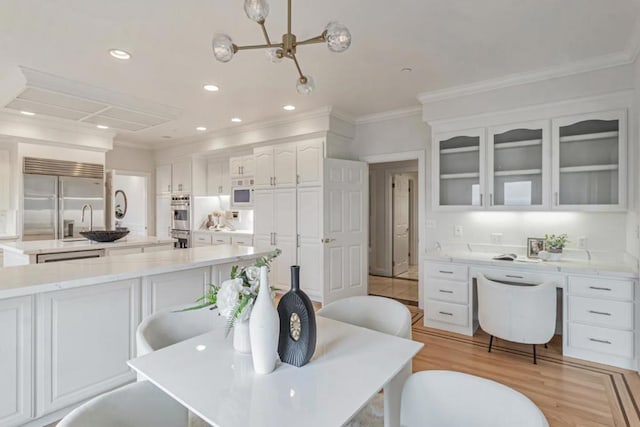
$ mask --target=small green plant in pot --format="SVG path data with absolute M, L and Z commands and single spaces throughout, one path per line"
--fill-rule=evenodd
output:
M 563 233 L 564 234 L 557 235 L 553 234 L 549 235 L 545 234 L 545 250 L 551 253 L 555 253 L 559 254 L 562 253 L 563 249 L 566 245 L 569 240 L 567 234 Z

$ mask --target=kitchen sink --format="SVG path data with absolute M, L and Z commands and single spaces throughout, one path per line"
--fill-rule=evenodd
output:
M 121 228 L 114 230 L 102 230 L 84 231 L 80 232 L 81 235 L 93 241 L 100 242 L 112 242 L 122 238 L 129 234 L 129 230 L 126 228 Z

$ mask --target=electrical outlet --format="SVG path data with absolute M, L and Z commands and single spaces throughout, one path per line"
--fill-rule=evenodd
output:
M 498 245 L 502 243 L 502 233 L 491 233 L 491 242 L 492 244 L 496 244 Z
M 429 229 L 435 229 L 436 227 L 436 221 L 434 220 L 427 220 L 426 223 L 426 228 Z
M 581 249 L 587 249 L 588 240 L 587 237 L 583 236 L 579 236 L 581 237 L 578 237 L 578 248 Z
M 457 237 L 463 237 L 463 226 L 461 225 L 456 225 L 454 229 L 454 236 Z

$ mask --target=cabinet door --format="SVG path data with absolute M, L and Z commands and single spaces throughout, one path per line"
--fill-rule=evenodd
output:
M 228 162 L 223 160 L 215 159 L 210 159 L 207 163 L 207 194 L 211 196 L 215 196 L 223 193 L 222 182 L 222 169 L 223 165 L 226 165 L 228 171 Z
M 322 185 L 322 174 L 323 168 L 322 164 L 324 156 L 323 144 L 323 140 L 311 140 L 298 143 L 297 148 L 297 182 L 299 186 L 317 186 Z
M 274 175 L 274 151 L 273 147 L 262 147 L 254 149 L 255 172 L 254 177 L 254 189 L 268 189 L 272 187 Z
M 210 280 L 208 267 L 188 270 L 151 276 L 146 277 L 143 289 L 143 303 L 145 316 L 167 308 L 192 303 L 198 298 L 204 295 L 205 289 Z
M 281 144 L 274 147 L 274 185 L 279 188 L 288 188 L 295 187 L 297 182 L 296 163 L 296 154 L 297 148 L 296 144 Z
M 253 176 L 255 172 L 255 163 L 254 156 L 252 155 L 247 155 L 242 158 L 242 175 L 245 176 Z
M 231 191 L 231 183 L 229 169 L 229 163 L 226 159 L 220 162 L 220 180 L 219 182 L 221 190 L 219 194 L 230 195 Z
M 138 254 L 143 252 L 143 251 L 142 247 L 127 248 L 125 247 L 123 248 L 106 248 L 105 251 L 106 256 L 114 256 L 121 255 Z
M 171 220 L 171 200 L 169 195 L 162 196 L 156 196 L 156 237 L 161 238 L 170 238 Z
M 171 193 L 172 189 L 171 187 L 172 175 L 172 167 L 171 163 L 166 165 L 161 165 L 156 168 L 156 194 Z
M 241 168 L 243 164 L 243 157 L 231 157 L 229 160 L 229 171 L 230 177 L 239 177 L 242 175 L 241 172 Z
M 461 131 L 442 134 L 435 134 L 433 140 L 433 168 L 435 188 L 434 195 L 434 206 L 440 208 L 471 208 L 482 209 L 484 205 L 484 172 L 485 150 L 485 129 L 474 129 L 466 131 Z
M 206 159 L 193 159 L 191 166 L 191 174 L 189 182 L 191 183 L 191 191 L 192 196 L 208 196 L 208 163 Z
M 172 164 L 172 192 L 181 192 L 187 193 L 191 192 L 191 160 L 176 162 Z
M 553 120 L 552 127 L 553 149 L 553 208 L 562 209 L 599 211 L 624 210 L 626 205 L 626 163 L 627 153 L 626 144 L 627 138 L 626 111 L 622 110 L 574 116 Z
M 282 290 L 290 289 L 290 266 L 296 265 L 297 259 L 297 229 L 296 225 L 297 217 L 297 194 L 295 189 L 274 190 L 274 222 L 275 246 L 283 251 L 278 258 L 274 266 L 274 286 Z
M 521 124 L 490 128 L 488 134 L 487 167 L 488 206 L 492 209 L 523 209 L 542 208 L 548 205 L 547 201 L 550 188 L 550 154 L 549 121 L 539 121 Z
M 39 294 L 36 300 L 36 317 L 37 321 L 36 338 L 38 348 L 36 369 L 37 415 L 42 415 L 98 395 L 135 379 L 135 375 L 128 367 L 126 361 L 135 356 L 135 330 L 140 321 L 139 278 L 104 284 Z
M 11 183 L 11 159 L 9 150 L 0 150 L 0 211 L 2 211 L 10 209 L 11 203 L 12 188 Z M 0 233 L 4 233 L 4 229 L 0 229 Z
M 19 425 L 31 417 L 32 401 L 32 335 L 33 318 L 32 309 L 32 297 L 22 297 L 0 300 L 0 369 L 0 419 L 0 425 Z
M 274 191 L 270 190 L 256 190 L 254 193 L 254 231 L 256 235 L 269 236 L 274 232 Z
M 298 210 L 297 214 L 298 232 L 298 262 L 300 266 L 300 286 L 313 300 L 322 301 L 323 257 L 323 221 L 322 217 L 323 207 L 323 192 L 321 187 L 301 188 L 297 190 L 298 196 Z

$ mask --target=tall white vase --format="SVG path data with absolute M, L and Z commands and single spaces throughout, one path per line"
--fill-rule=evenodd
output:
M 251 312 L 249 328 L 254 369 L 257 374 L 268 374 L 274 370 L 277 360 L 277 352 L 279 336 L 279 317 L 273 301 L 269 287 L 268 278 L 268 271 L 267 267 L 261 267 L 260 274 L 260 287 L 259 292 Z
M 233 346 L 236 351 L 240 353 L 247 354 L 251 354 L 251 346 L 249 326 L 249 320 L 242 321 L 238 320 L 235 324 L 233 328 Z

